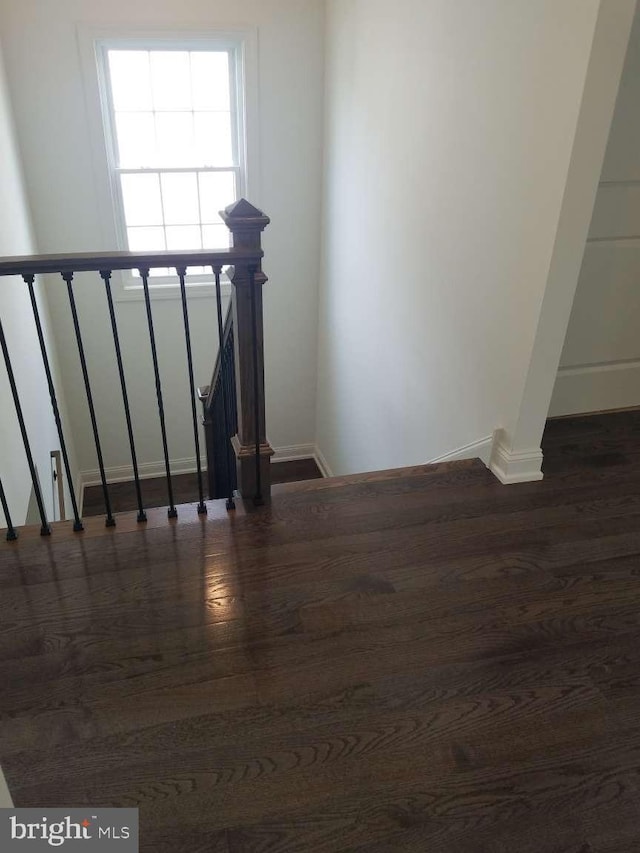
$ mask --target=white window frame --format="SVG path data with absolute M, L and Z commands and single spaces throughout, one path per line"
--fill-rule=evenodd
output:
M 130 28 L 91 29 L 78 26 L 78 37 L 85 84 L 86 104 L 98 193 L 98 204 L 105 248 L 125 251 L 127 247 L 126 224 L 116 157 L 116 141 L 111 102 L 106 97 L 109 84 L 106 53 L 110 49 L 224 50 L 233 54 L 235 73 L 231 84 L 237 125 L 233 143 L 237 148 L 237 194 L 258 204 L 259 186 L 257 171 L 258 157 L 257 50 L 257 32 L 245 28 L 191 32 L 185 30 L 153 31 Z M 116 301 L 141 301 L 144 297 L 141 282 L 129 273 L 113 273 L 113 291 Z M 149 278 L 149 287 L 154 299 L 180 299 L 180 290 L 177 276 Z M 187 275 L 188 297 L 212 297 L 215 292 L 212 275 Z M 230 280 L 223 274 L 223 295 L 230 292 Z M 152 171 L 172 171 L 160 168 Z

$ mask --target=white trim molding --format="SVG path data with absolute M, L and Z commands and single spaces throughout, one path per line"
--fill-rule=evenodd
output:
M 504 431 L 500 429 L 494 433 L 493 447 L 490 460 L 489 468 L 499 481 L 504 484 L 512 484 L 538 481 L 543 479 L 542 467 L 543 455 L 540 447 L 528 449 L 523 451 L 514 451 L 506 444 Z
M 329 476 L 319 460 L 317 448 L 312 444 L 277 447 L 272 457 L 274 462 L 281 462 L 293 461 L 310 458 L 315 460 L 323 476 Z M 101 485 L 99 468 L 79 471 L 76 491 L 78 495 L 80 511 L 82 514 L 85 488 Z M 132 464 L 105 468 L 106 479 L 109 484 L 133 481 L 134 477 Z M 141 480 L 152 479 L 166 476 L 164 460 L 159 460 L 152 462 L 138 464 L 139 476 Z M 196 456 L 171 460 L 171 473 L 176 475 L 190 473 L 197 471 Z M 206 458 L 202 456 L 201 463 L 204 471 L 206 469 Z
M 77 491 L 80 514 L 82 515 L 84 506 L 84 493 L 86 488 L 101 485 L 100 473 L 99 469 L 80 470 L 78 477 Z M 132 465 L 105 467 L 105 476 L 108 484 L 134 481 L 134 474 Z M 154 462 L 138 464 L 139 476 L 141 480 L 163 477 L 166 475 L 164 460 L 154 461 Z M 197 469 L 195 456 L 187 458 L 171 460 L 171 474 L 194 473 Z M 203 457 L 202 464 L 206 468 L 206 461 Z
M 312 444 L 284 446 L 274 449 L 273 461 L 281 462 L 292 461 L 309 458 L 315 458 L 316 447 Z M 105 472 L 108 483 L 130 482 L 134 478 L 132 465 L 106 467 Z M 140 479 L 151 479 L 165 476 L 165 465 L 163 459 L 154 462 L 142 463 L 138 465 Z M 194 473 L 197 469 L 196 456 L 171 460 L 171 470 L 172 474 Z M 83 488 L 100 485 L 100 473 L 98 469 L 80 471 L 80 483 Z M 202 468 L 206 470 L 206 457 L 202 456 L 201 460 Z
M 331 468 L 328 463 L 326 458 L 321 449 L 316 445 L 314 449 L 313 457 L 323 477 L 328 478 L 335 476 Z
M 132 465 L 123 465 L 104 468 L 108 484 L 132 481 L 134 477 Z M 165 468 L 164 461 L 160 460 L 148 463 L 139 463 L 138 467 L 140 480 L 151 479 L 165 476 Z M 171 474 L 192 473 L 196 471 L 196 456 L 187 458 L 171 460 Z M 80 481 L 82 490 L 87 487 L 101 485 L 100 474 L 98 469 L 80 471 Z M 204 458 L 201 464 L 206 465 Z
M 457 448 L 430 460 L 426 464 L 435 464 L 440 462 L 461 460 L 479 458 L 488 468 L 494 441 L 492 436 L 487 436 L 468 444 Z M 322 450 L 316 445 L 313 456 L 323 476 L 327 478 L 336 476 L 332 470 Z
M 284 446 L 275 448 L 272 461 L 279 462 L 295 461 L 305 459 L 315 459 L 315 445 L 311 444 L 299 444 L 301 445 Z
M 640 360 L 633 359 L 563 367 L 559 369 L 550 406 L 549 415 L 551 417 L 633 407 L 640 404 Z
M 428 464 L 435 464 L 440 462 L 479 458 L 487 467 L 489 467 L 494 440 L 492 435 L 491 435 L 460 447 L 438 457 L 431 459 Z

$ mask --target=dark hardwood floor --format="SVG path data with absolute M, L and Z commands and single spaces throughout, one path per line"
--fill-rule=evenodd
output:
M 302 459 L 284 462 L 272 462 L 271 467 L 272 482 L 276 484 L 321 478 L 321 473 L 313 459 Z M 114 512 L 136 511 L 137 506 L 135 485 L 132 481 L 114 484 L 109 487 L 110 498 Z M 174 493 L 174 499 L 177 504 L 195 502 L 199 500 L 198 482 L 196 473 L 172 475 L 172 485 Z M 161 507 L 167 505 L 167 482 L 165 477 L 141 480 L 141 489 L 145 507 Z M 84 490 L 83 513 L 87 517 L 104 514 L 105 508 L 101 486 L 90 486 Z M 206 494 L 206 473 L 205 475 L 205 496 Z
M 25 535 L 17 545 L 0 545 L 0 759 L 17 806 L 139 806 L 142 850 L 149 853 L 441 853 L 633 853 L 640 850 L 640 413 L 552 421 L 545 436 L 545 480 L 503 488 L 477 460 L 403 472 L 279 486 L 271 506 L 230 516 L 213 504 L 207 520 L 184 508 L 178 521 L 131 531 L 123 517 L 115 531 L 89 530 L 79 537 L 58 528 L 49 541 Z

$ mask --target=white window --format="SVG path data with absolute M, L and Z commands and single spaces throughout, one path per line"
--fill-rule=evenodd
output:
M 183 41 L 133 41 L 129 39 L 98 41 L 98 79 L 101 90 L 107 157 L 119 249 L 134 251 L 221 249 L 229 247 L 229 233 L 219 216 L 219 211 L 246 193 L 245 123 L 241 40 Z M 154 287 L 175 288 L 175 271 L 167 269 L 152 271 Z M 211 271 L 203 268 L 189 268 L 190 283 L 211 281 Z M 139 291 L 142 285 L 136 272 L 123 277 L 124 290 Z

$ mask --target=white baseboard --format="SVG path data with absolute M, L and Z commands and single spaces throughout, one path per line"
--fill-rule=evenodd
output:
M 488 436 L 476 441 L 455 449 L 447 453 L 430 460 L 427 464 L 434 464 L 439 462 L 478 458 L 488 467 L 493 443 L 493 436 Z M 324 477 L 331 477 L 335 476 L 325 456 L 320 448 L 316 445 L 314 456 L 317 465 Z
M 430 460 L 428 464 L 474 458 L 479 458 L 504 483 L 515 483 L 541 479 L 542 452 L 539 448 L 530 452 L 511 453 L 500 441 L 491 436 L 487 436 Z M 310 458 L 314 459 L 323 477 L 333 477 L 334 474 L 322 450 L 317 445 L 305 444 L 274 448 L 273 461 L 291 461 Z M 80 471 L 77 490 L 80 509 L 82 513 L 84 492 L 87 487 L 100 485 L 100 474 L 98 468 Z M 133 480 L 133 470 L 131 465 L 109 467 L 104 470 L 109 483 L 127 482 Z M 138 464 L 140 479 L 151 479 L 164 476 L 165 472 L 164 461 L 159 461 Z M 196 472 L 196 457 L 171 460 L 172 473 L 179 474 Z M 202 459 L 202 464 L 206 467 L 206 460 Z
M 614 409 L 628 408 L 640 405 L 640 360 L 628 360 L 563 368 L 559 368 L 548 416 L 553 417 Z
M 334 475 L 321 449 L 316 445 L 314 449 L 313 457 L 320 471 L 325 478 L 333 477 Z
M 101 485 L 100 473 L 99 469 L 90 469 L 79 472 L 77 489 L 79 509 L 81 516 L 83 513 L 85 488 Z M 109 484 L 132 481 L 134 478 L 133 465 L 128 465 L 105 467 L 105 477 Z M 163 460 L 146 463 L 138 463 L 139 476 L 141 480 L 152 479 L 165 476 L 165 465 Z M 197 469 L 195 456 L 187 458 L 171 460 L 171 474 L 194 473 Z M 206 468 L 206 460 L 202 458 L 202 465 Z
M 132 481 L 134 477 L 132 465 L 105 467 L 105 474 L 108 483 L 116 483 Z M 164 461 L 160 460 L 154 462 L 138 464 L 139 477 L 143 480 L 165 476 L 165 468 Z M 187 458 L 171 460 L 171 474 L 191 473 L 196 471 L 196 456 Z M 100 485 L 100 473 L 98 469 L 80 471 L 80 478 L 81 488 Z M 206 467 L 206 460 L 202 459 L 202 464 Z
M 286 446 L 274 448 L 274 454 L 271 461 L 280 462 L 295 461 L 303 459 L 315 458 L 315 445 L 311 444 L 302 444 L 300 445 Z
M 504 435 L 502 430 L 496 430 L 489 467 L 492 472 L 502 484 L 512 484 L 538 481 L 544 478 L 541 468 L 543 459 L 543 454 L 540 447 L 522 451 L 511 451 L 504 441 Z
M 314 444 L 306 444 L 274 448 L 273 461 L 279 462 L 292 461 L 309 458 L 316 459 L 316 449 Z M 77 491 L 79 506 L 82 513 L 85 489 L 92 486 L 97 486 L 101 484 L 99 469 L 90 469 L 79 472 Z M 129 482 L 134 479 L 133 469 L 132 465 L 111 466 L 105 469 L 107 483 Z M 165 476 L 165 466 L 163 460 L 138 464 L 139 476 L 141 480 L 152 479 Z M 171 470 L 172 474 L 194 473 L 197 469 L 196 456 L 180 459 L 171 460 Z M 206 458 L 202 458 L 202 466 L 206 469 Z M 322 466 L 318 463 L 321 470 Z
M 491 435 L 453 450 L 436 458 L 431 459 L 428 464 L 435 464 L 440 462 L 479 458 L 487 467 L 489 467 L 493 444 L 493 436 Z

